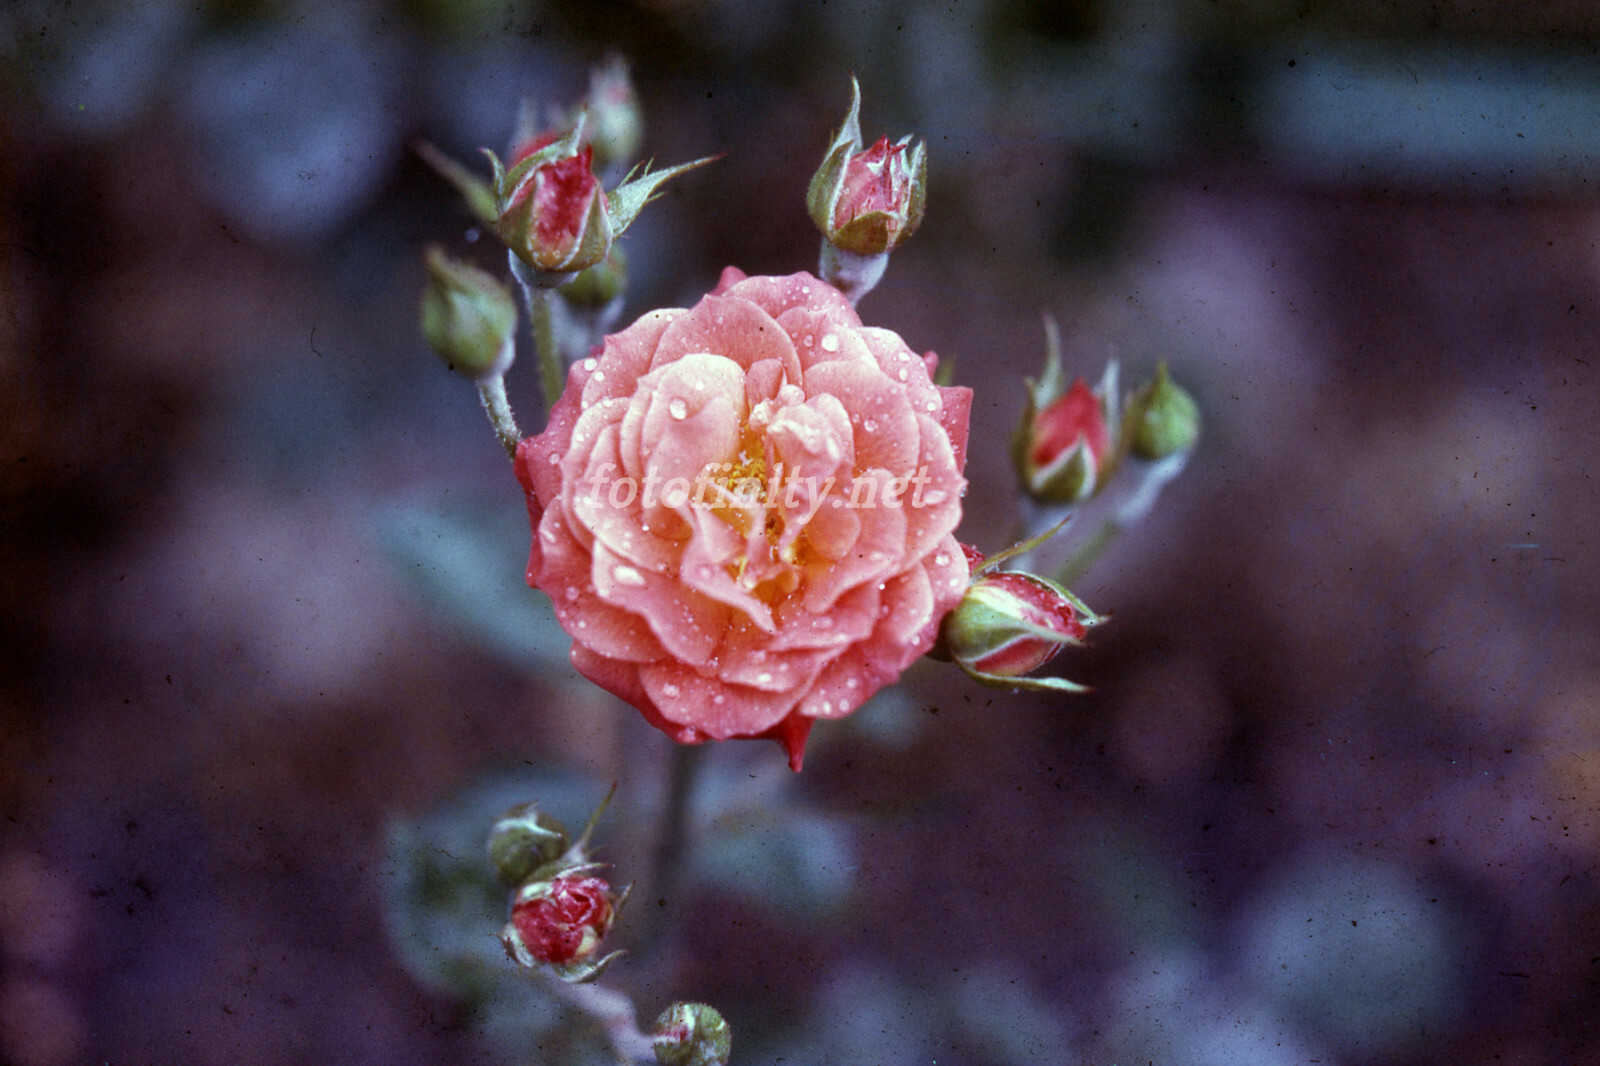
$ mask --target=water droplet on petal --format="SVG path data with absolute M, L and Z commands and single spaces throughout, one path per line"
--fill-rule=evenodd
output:
M 941 567 L 947 566 L 951 560 L 947 553 L 941 552 L 935 555 L 934 560 L 935 565 Z
M 588 371 L 594 371 L 597 365 L 597 359 L 590 357 L 583 360 L 583 368 Z
M 821 705 L 823 714 L 831 714 L 833 707 L 832 701 L 824 700 Z
M 618 584 L 634 587 L 643 587 L 646 583 L 645 577 L 635 568 L 625 565 L 617 565 L 612 570 L 612 576 Z
M 876 420 L 869 417 L 863 423 L 863 430 L 869 433 L 875 432 L 878 427 Z
M 605 375 L 602 370 L 596 369 L 593 373 L 592 378 L 594 381 L 601 382 L 605 380 Z
M 548 464 L 554 466 L 559 466 L 562 461 L 561 456 L 558 454 L 553 452 L 548 455 Z
M 847 688 L 854 690 L 858 689 L 860 685 L 858 678 L 850 677 L 852 678 L 847 678 L 845 683 Z
M 719 706 L 725 702 L 725 697 L 722 693 L 718 693 L 712 696 L 712 703 Z
M 926 410 L 930 413 L 937 411 L 938 407 L 937 401 L 929 400 L 926 405 Z
M 662 692 L 666 697 L 676 699 L 681 693 L 679 688 L 676 684 L 668 683 L 662 686 Z
M 829 630 L 835 625 L 833 617 L 824 616 L 816 619 L 815 624 L 817 629 L 824 630 Z
M 821 338 L 820 345 L 825 351 L 831 352 L 835 352 L 839 350 L 840 344 L 838 336 L 832 333 L 828 333 Z
M 677 420 L 682 420 L 687 417 L 688 410 L 686 401 L 680 397 L 675 397 L 669 402 L 668 407 L 671 417 Z
M 706 388 L 706 382 L 702 379 L 698 379 L 694 381 L 693 386 L 697 391 L 704 391 Z
M 927 492 L 923 495 L 923 500 L 926 504 L 935 506 L 944 502 L 948 499 L 948 494 L 942 490 L 934 489 Z M 935 561 L 940 565 L 946 565 L 943 555 Z
M 757 675 L 756 680 L 758 684 L 770 684 L 773 679 L 773 675 L 769 672 L 763 671 Z
M 909 374 L 907 368 L 901 367 L 897 372 L 898 381 L 905 382 L 908 380 Z M 598 373 L 595 377 L 599 377 Z
M 580 590 L 575 586 L 568 586 L 565 590 L 564 594 L 565 598 L 568 602 L 574 602 L 580 597 Z

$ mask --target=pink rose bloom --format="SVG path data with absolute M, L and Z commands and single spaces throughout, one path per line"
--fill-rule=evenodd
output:
M 961 599 L 969 578 L 965 554 L 951 535 L 960 519 L 971 390 L 934 386 L 929 375 L 934 356 L 919 357 L 891 330 L 864 326 L 844 295 L 809 274 L 754 278 L 728 267 L 716 289 L 693 308 L 651 311 L 574 367 L 544 433 L 521 441 L 516 463 L 535 529 L 527 581 L 551 596 L 559 622 L 574 639 L 571 660 L 582 674 L 637 707 L 651 723 L 684 744 L 738 737 L 771 737 L 783 743 L 796 770 L 813 722 L 848 714 L 930 648 L 943 616 Z

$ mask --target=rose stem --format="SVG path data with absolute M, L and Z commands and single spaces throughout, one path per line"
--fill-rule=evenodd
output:
M 562 392 L 565 376 L 565 369 L 562 356 L 556 341 L 551 301 L 555 298 L 553 291 L 548 289 L 535 289 L 524 287 L 528 302 L 536 355 L 547 412 L 553 409 Z
M 638 1029 L 634 1004 L 630 997 L 621 992 L 590 983 L 570 983 L 551 974 L 542 967 L 534 967 L 531 971 L 550 995 L 566 1005 L 587 1015 L 603 1029 L 620 1066 L 630 1066 L 638 1062 L 656 1062 L 651 1038 Z
M 494 374 L 478 383 L 480 398 L 498 439 L 509 455 L 514 458 L 520 438 L 520 433 L 509 405 L 502 374 Z
M 1143 467 L 1139 484 L 1100 524 L 1086 541 L 1072 553 L 1056 571 L 1053 580 L 1067 587 L 1084 573 L 1100 554 L 1123 531 L 1143 519 L 1153 507 L 1162 489 L 1182 471 L 1187 462 L 1188 453 L 1178 453 Z
M 652 893 L 660 899 L 669 899 L 676 882 L 688 834 L 687 823 L 689 803 L 703 758 L 702 746 L 674 744 L 668 771 L 667 790 L 659 822 L 652 868 Z M 639 952 L 647 954 L 659 941 L 663 927 L 657 909 L 645 908 L 644 913 L 651 916 L 639 931 Z

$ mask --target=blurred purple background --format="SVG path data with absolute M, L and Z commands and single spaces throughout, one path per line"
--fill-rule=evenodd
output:
M 1148 521 L 1108 552 L 1076 590 L 1114 618 L 1061 667 L 1095 694 L 1049 699 L 985 690 L 930 662 L 878 706 L 816 733 L 804 774 L 791 781 L 771 744 L 719 746 L 707 775 L 779 806 L 745 858 L 694 843 L 711 874 L 643 888 L 618 981 L 650 1017 L 674 997 L 715 1002 L 735 1025 L 735 1063 L 1600 1063 L 1600 556 L 1596 552 L 1600 330 L 1600 21 L 1591 4 L 965 0 L 949 4 L 707 0 L 22 3 L 0 11 L 0 559 L 0 1058 L 26 1066 L 98 1063 L 593 1061 L 581 1047 L 504 1047 L 463 995 L 427 977 L 395 943 L 396 829 L 465 809 L 473 784 L 506 767 L 623 784 L 604 857 L 646 882 L 669 742 L 570 671 L 559 636 L 527 628 L 522 499 L 469 389 L 434 362 L 415 326 L 423 245 L 436 240 L 499 270 L 501 254 L 407 146 L 421 137 L 476 165 L 477 146 L 505 147 L 520 99 L 571 102 L 609 49 L 629 56 L 647 118 L 646 153 L 664 165 L 723 151 L 724 160 L 675 182 L 624 239 L 633 265 L 627 315 L 697 300 L 728 262 L 756 274 L 815 268 L 803 189 L 859 75 L 865 134 L 926 137 L 932 182 L 926 222 L 860 312 L 955 363 L 977 394 L 965 539 L 993 552 L 1009 541 L 1016 511 L 1005 445 L 1043 355 L 1042 311 L 1061 320 L 1069 368 L 1093 379 L 1113 352 L 1132 382 L 1166 358 L 1207 416 L 1202 446 Z M 777 900 L 761 878 L 782 845 L 822 902 Z M 709 800 L 696 833 L 726 833 L 744 800 Z M 514 370 L 511 397 L 533 419 L 536 375 Z

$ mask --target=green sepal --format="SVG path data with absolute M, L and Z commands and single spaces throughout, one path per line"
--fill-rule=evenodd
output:
M 468 212 L 481 223 L 491 227 L 496 224 L 498 216 L 494 187 L 484 181 L 461 164 L 450 158 L 430 142 L 418 140 L 412 148 L 433 170 L 452 184 L 463 197 Z
M 658 189 L 663 183 L 688 171 L 722 158 L 721 153 L 659 171 L 651 171 L 649 162 L 634 167 L 619 186 L 608 194 L 609 202 L 608 213 L 613 236 L 620 236 L 647 204 L 659 196 Z
M 850 157 L 863 146 L 859 123 L 860 90 L 858 81 L 853 74 L 851 78 L 852 92 L 851 103 L 846 119 L 827 148 L 823 161 L 809 183 L 806 200 L 809 213 L 814 222 L 824 234 L 832 232 L 832 217 L 837 200 L 842 190 L 844 170 Z

